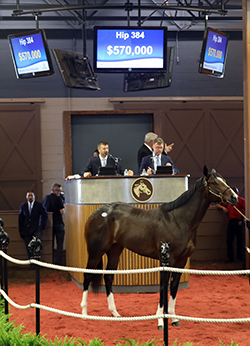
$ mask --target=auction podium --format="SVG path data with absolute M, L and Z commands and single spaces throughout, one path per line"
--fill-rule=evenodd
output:
M 105 204 L 119 201 L 128 203 L 139 208 L 148 209 L 152 209 L 159 206 L 163 203 L 173 201 L 188 189 L 188 176 L 183 175 L 167 176 L 155 175 L 153 176 L 101 176 L 97 177 L 73 179 L 65 182 L 65 192 L 66 206 L 65 219 L 66 241 L 66 258 L 67 266 L 79 268 L 86 268 L 88 256 L 84 233 L 85 224 L 89 216 L 97 209 Z M 142 291 L 145 292 L 153 292 L 158 290 L 158 286 L 160 282 L 160 272 L 152 273 L 122 274 L 114 275 L 113 291 L 128 292 Z M 121 255 L 118 270 L 155 268 L 161 266 L 161 262 L 134 253 L 126 249 L 124 249 Z M 83 281 L 83 273 L 71 272 L 72 277 L 81 285 Z M 180 281 L 184 287 L 188 287 L 189 274 L 183 273 Z M 105 270 L 107 261 L 106 255 L 103 255 L 104 268 Z M 185 267 L 189 269 L 189 261 Z

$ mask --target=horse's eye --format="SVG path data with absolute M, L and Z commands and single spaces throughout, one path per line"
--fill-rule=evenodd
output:
M 213 185 L 217 185 L 219 184 L 215 181 L 213 181 L 212 183 Z

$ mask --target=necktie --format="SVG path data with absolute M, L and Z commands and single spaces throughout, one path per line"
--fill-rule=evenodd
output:
M 157 160 L 156 163 L 157 161 L 157 166 L 160 166 L 161 162 L 160 164 L 160 158 L 161 157 L 157 156 Z
M 32 207 L 30 202 L 29 205 L 29 213 L 31 216 Z

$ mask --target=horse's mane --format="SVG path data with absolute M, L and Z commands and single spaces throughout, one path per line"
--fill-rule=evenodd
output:
M 195 184 L 182 194 L 175 200 L 171 202 L 165 203 L 164 203 L 159 207 L 165 210 L 163 211 L 170 211 L 182 206 L 183 205 L 192 197 L 195 192 L 203 183 L 204 177 L 202 177 L 198 179 Z M 213 174 L 215 174 L 214 172 Z

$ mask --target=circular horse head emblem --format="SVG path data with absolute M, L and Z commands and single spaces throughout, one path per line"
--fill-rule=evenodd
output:
M 141 203 L 144 203 L 148 201 L 152 198 L 154 191 L 153 185 L 152 184 L 150 180 L 145 178 L 137 178 L 133 183 L 131 187 L 131 194 L 133 198 L 137 201 Z

